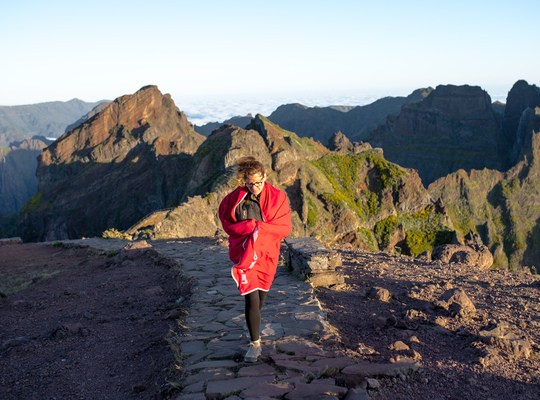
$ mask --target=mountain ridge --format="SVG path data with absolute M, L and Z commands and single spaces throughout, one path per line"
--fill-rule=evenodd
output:
M 12 142 L 29 139 L 33 136 L 57 137 L 63 133 L 68 125 L 72 123 L 86 113 L 103 101 L 93 102 L 85 102 L 76 98 L 65 102 L 55 101 L 25 105 L 5 106 L 0 106 L 0 147 L 8 145 Z

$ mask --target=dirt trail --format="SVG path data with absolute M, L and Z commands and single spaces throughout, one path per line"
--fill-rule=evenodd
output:
M 138 399 L 161 398 L 170 387 L 166 382 L 175 358 L 166 340 L 170 327 L 180 311 L 173 306 L 181 294 L 173 277 L 179 272 L 170 261 L 160 258 L 154 250 L 135 250 L 118 253 L 79 248 L 65 248 L 34 244 L 0 246 L 0 290 L 7 294 L 14 288 L 28 287 L 0 300 L 0 399 Z

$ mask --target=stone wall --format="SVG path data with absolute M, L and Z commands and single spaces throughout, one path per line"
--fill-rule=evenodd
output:
M 285 256 L 288 268 L 298 277 L 309 282 L 314 287 L 329 287 L 336 284 L 344 283 L 343 273 L 338 268 L 343 264 L 339 253 L 329 250 L 321 243 L 314 238 L 309 237 L 305 238 L 288 238 L 284 240 L 287 247 L 287 252 Z

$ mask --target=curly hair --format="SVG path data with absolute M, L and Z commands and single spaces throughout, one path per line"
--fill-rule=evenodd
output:
M 239 183 L 243 183 L 249 176 L 259 173 L 263 176 L 267 173 L 262 163 L 258 161 L 253 157 L 247 156 L 248 157 L 243 157 L 237 160 L 237 176 Z

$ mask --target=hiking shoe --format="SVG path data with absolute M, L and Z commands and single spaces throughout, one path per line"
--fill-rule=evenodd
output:
M 244 362 L 253 363 L 257 362 L 258 358 L 261 354 L 262 350 L 260 340 L 254 342 L 250 342 L 247 353 L 246 354 L 244 358 Z

